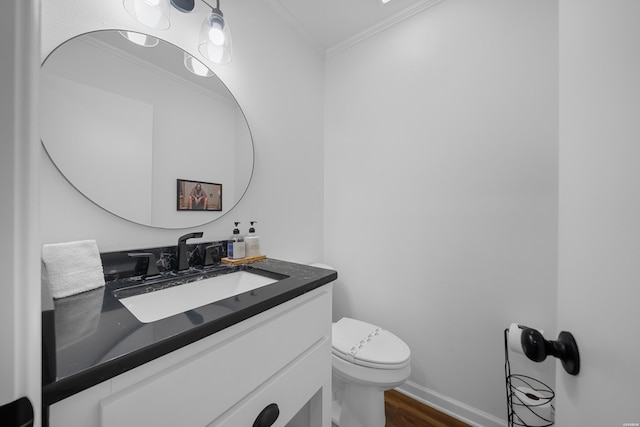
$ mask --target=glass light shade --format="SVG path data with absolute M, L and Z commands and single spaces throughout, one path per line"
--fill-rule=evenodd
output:
M 153 47 L 158 45 L 159 41 L 157 38 L 144 34 L 135 32 L 125 31 L 118 31 L 122 36 L 133 43 L 145 47 Z
M 205 18 L 202 25 L 199 38 L 199 52 L 207 59 L 214 63 L 221 64 L 225 64 L 231 61 L 232 48 L 231 37 L 229 26 L 225 21 L 221 14 L 214 11 Z
M 203 63 L 192 56 L 185 52 L 184 53 L 184 64 L 187 69 L 192 73 L 199 76 L 205 77 L 209 77 L 213 76 L 213 72 L 207 67 Z
M 169 18 L 170 14 L 170 5 L 169 0 L 124 0 L 123 3 L 125 10 L 140 23 L 148 27 L 161 30 L 167 30 L 170 26 L 170 22 Z

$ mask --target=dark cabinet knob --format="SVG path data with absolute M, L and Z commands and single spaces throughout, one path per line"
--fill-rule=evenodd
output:
M 279 409 L 277 404 L 273 403 L 263 409 L 257 417 L 253 424 L 253 427 L 269 427 L 273 425 L 279 416 Z

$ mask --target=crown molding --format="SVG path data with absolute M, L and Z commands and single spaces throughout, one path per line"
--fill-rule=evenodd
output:
M 410 6 L 382 21 L 330 47 L 326 48 L 306 30 L 279 0 L 263 0 L 318 53 L 326 59 L 351 47 L 395 25 L 435 5 L 445 0 L 422 0 Z
M 434 6 L 439 3 L 445 0 L 423 0 L 391 16 L 383 21 L 364 30 L 326 49 L 324 53 L 325 59 L 335 55 L 350 48 L 359 43 L 417 14 Z
M 278 0 L 264 0 L 267 5 L 268 5 L 296 32 L 319 54 L 323 57 L 325 54 L 325 49 L 298 21 Z

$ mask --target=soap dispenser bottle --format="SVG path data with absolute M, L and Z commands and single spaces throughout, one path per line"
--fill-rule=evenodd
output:
M 247 257 L 256 257 L 260 255 L 260 238 L 255 232 L 255 228 L 252 226 L 258 221 L 250 221 L 250 226 L 249 231 L 245 239 L 245 248 Z
M 240 233 L 239 229 L 237 228 L 240 222 L 235 222 L 235 228 L 233 229 L 233 233 L 228 242 L 227 251 L 227 255 L 229 259 L 243 259 L 245 256 L 245 244 L 243 236 Z

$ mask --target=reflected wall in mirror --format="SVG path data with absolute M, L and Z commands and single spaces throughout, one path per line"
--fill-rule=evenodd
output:
M 161 228 L 186 228 L 202 225 L 221 217 L 235 206 L 246 192 L 252 177 L 254 160 L 253 142 L 246 118 L 235 99 L 223 82 L 214 73 L 207 77 L 194 75 L 185 68 L 185 52 L 164 40 L 152 48 L 135 45 L 127 40 L 117 31 L 98 31 L 73 38 L 55 49 L 43 63 L 41 73 L 41 140 L 49 157 L 68 182 L 90 200 L 110 213 L 139 224 Z M 223 184 L 223 211 L 176 211 L 176 182 L 178 178 Z

